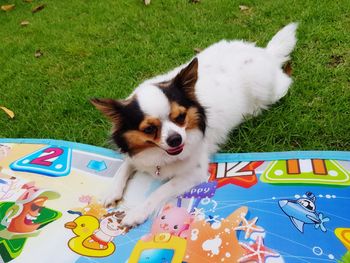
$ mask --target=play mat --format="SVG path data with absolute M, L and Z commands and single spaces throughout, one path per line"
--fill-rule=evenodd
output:
M 122 210 L 140 202 L 160 184 L 147 175 L 139 174 L 131 180 L 125 195 L 125 202 L 118 209 L 106 210 L 99 202 L 122 161 L 122 157 L 111 150 L 70 142 L 50 140 L 0 139 L 0 262 L 43 263 L 127 263 L 171 263 L 267 262 L 271 263 L 284 262 L 299 263 L 312 262 L 349 262 L 350 234 L 350 152 L 300 152 L 233 154 L 221 154 L 213 156 L 208 180 L 164 205 L 155 216 L 139 227 L 127 230 L 119 225 L 124 215 Z

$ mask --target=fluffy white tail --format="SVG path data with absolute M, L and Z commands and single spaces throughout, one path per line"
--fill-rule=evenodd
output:
M 273 55 L 279 60 L 281 64 L 289 60 L 289 54 L 291 53 L 295 46 L 297 40 L 296 37 L 296 31 L 298 24 L 296 23 L 290 23 L 279 31 L 275 36 L 271 39 L 266 48 L 269 53 Z

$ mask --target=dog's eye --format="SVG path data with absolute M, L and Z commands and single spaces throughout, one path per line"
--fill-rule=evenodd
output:
M 158 128 L 154 125 L 151 125 L 149 126 L 142 131 L 147 134 L 152 134 L 156 133 L 157 129 Z
M 164 215 L 160 218 L 163 220 L 166 218 Z
M 178 225 L 176 225 L 173 227 L 176 231 L 178 229 Z
M 180 114 L 174 119 L 175 121 L 176 122 L 180 124 L 183 124 L 185 120 L 186 116 L 186 113 L 182 113 Z

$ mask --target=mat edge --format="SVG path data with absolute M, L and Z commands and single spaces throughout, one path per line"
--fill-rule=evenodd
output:
M 288 151 L 284 152 L 263 152 L 241 153 L 219 153 L 212 156 L 210 160 L 212 162 L 220 162 L 218 163 L 226 162 L 249 161 L 268 161 L 277 160 L 300 159 L 328 159 L 346 161 L 350 161 L 350 151 Z M 40 139 L 18 138 L 0 138 L 0 143 L 12 143 L 35 144 L 45 144 L 69 147 L 78 150 L 93 152 L 96 154 L 104 155 L 113 158 L 122 159 L 123 155 L 113 150 L 97 146 L 81 143 L 61 140 L 51 139 Z

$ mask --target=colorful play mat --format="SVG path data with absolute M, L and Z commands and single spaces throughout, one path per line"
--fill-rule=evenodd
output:
M 288 262 L 294 263 L 337 262 L 350 262 L 350 152 L 293 152 L 237 154 L 218 154 L 212 158 L 208 180 L 164 205 L 157 214 L 145 223 L 134 229 L 125 229 L 120 224 L 125 209 L 136 205 L 161 184 L 149 176 L 138 173 L 129 183 L 124 202 L 116 209 L 106 209 L 101 205 L 100 200 L 122 162 L 122 156 L 108 149 L 70 142 L 50 140 L 0 139 L 0 262 L 41 263 L 148 263 L 197 263 L 248 262 L 267 263 Z

